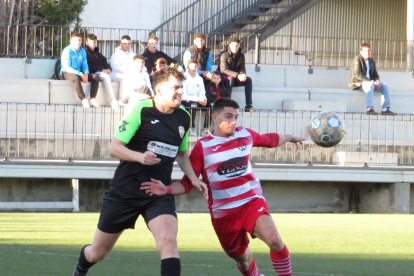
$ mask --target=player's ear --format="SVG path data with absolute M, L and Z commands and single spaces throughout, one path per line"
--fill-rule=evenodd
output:
M 216 122 L 217 114 L 213 113 L 212 113 L 211 117 L 214 123 Z

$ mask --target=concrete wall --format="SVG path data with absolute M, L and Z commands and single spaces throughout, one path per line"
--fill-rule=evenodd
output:
M 281 181 L 262 181 L 263 192 L 271 212 L 293 212 L 316 213 L 346 213 L 350 212 L 363 213 L 409 213 L 401 210 L 398 204 L 398 198 L 393 195 L 395 188 L 392 183 L 385 184 L 367 183 L 325 182 Z M 0 183 L 0 202 L 25 201 L 71 201 L 71 179 L 31 179 L 1 178 Z M 88 211 L 99 212 L 102 204 L 102 199 L 108 187 L 109 180 L 89 179 L 80 179 L 79 183 L 80 191 L 80 211 Z M 194 190 L 187 195 L 176 197 L 177 212 L 208 212 L 207 203 L 200 192 Z M 410 213 L 414 213 L 414 200 L 413 191 L 411 188 Z M 33 211 L 43 211 L 41 210 L 29 210 Z
M 162 0 L 154 0 L 150 1 L 140 0 L 125 0 L 121 1 L 103 0 L 88 0 L 88 3 L 85 7 L 84 11 L 81 15 L 82 25 L 86 27 L 113 28 L 136 29 L 153 29 L 160 25 L 162 20 Z

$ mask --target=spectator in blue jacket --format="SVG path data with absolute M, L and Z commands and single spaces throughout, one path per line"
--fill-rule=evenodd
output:
M 184 53 L 183 58 L 184 66 L 188 67 L 187 66 L 189 61 L 193 59 L 197 60 L 197 73 L 203 78 L 204 84 L 209 83 L 211 79 L 212 65 L 212 54 L 210 53 L 210 49 L 205 48 L 205 36 L 199 32 L 194 35 L 194 44 L 187 49 Z
M 81 47 L 82 39 L 80 34 L 74 33 L 71 36 L 70 45 L 65 48 L 62 53 L 61 60 L 61 67 L 60 74 L 67 80 L 74 82 L 76 92 L 81 100 L 83 108 L 95 107 L 99 107 L 99 106 L 95 99 L 98 90 L 99 84 L 99 77 L 93 74 L 89 74 L 89 67 L 88 67 L 86 51 Z M 87 100 L 82 87 L 81 82 L 86 83 L 91 81 L 90 101 Z

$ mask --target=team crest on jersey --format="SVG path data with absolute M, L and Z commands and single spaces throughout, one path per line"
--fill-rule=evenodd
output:
M 126 130 L 126 125 L 127 125 L 130 123 L 128 122 L 124 120 L 123 120 L 119 126 L 119 132 L 127 131 Z
M 181 138 L 183 138 L 185 133 L 185 130 L 183 126 L 179 126 L 178 128 L 179 132 Z
M 238 143 L 238 148 L 240 151 L 244 151 L 248 148 L 247 147 L 244 141 L 240 138 L 237 139 Z

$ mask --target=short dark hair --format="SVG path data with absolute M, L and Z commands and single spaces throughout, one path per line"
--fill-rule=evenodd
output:
M 240 44 L 240 39 L 238 37 L 234 36 L 232 36 L 228 41 L 228 45 L 229 45 L 233 42 L 235 42 L 239 44 Z
M 194 35 L 194 39 L 192 40 L 194 40 L 198 38 L 200 38 L 205 40 L 205 35 L 201 33 L 197 33 Z
M 121 40 L 125 40 L 123 39 L 130 41 L 131 41 L 131 37 L 127 35 L 123 35 L 121 38 Z
M 148 37 L 148 43 L 149 41 L 150 40 L 152 39 L 158 42 L 159 40 L 159 38 L 157 36 L 153 35 L 152 35 Z
M 217 75 L 221 78 L 221 73 L 218 71 L 213 71 L 211 74 L 212 76 Z
M 88 34 L 86 38 L 87 38 L 87 40 L 97 41 L 97 36 L 93 34 Z
M 133 59 L 133 61 L 137 60 L 138 59 L 145 61 L 145 57 L 143 55 L 139 54 L 137 55 L 135 55 Z
M 371 49 L 371 48 L 370 44 L 366 43 L 362 43 L 360 49 L 361 50 L 363 49 L 361 48 L 366 48 Z
M 190 59 L 187 63 L 187 68 L 189 65 L 190 64 L 198 64 L 198 61 L 197 60 L 193 58 L 194 59 Z
M 167 60 L 164 58 L 159 58 L 155 63 L 156 64 L 160 64 L 158 65 L 163 64 L 167 65 Z
M 237 102 L 233 100 L 230 98 L 222 97 L 224 98 L 217 99 L 214 103 L 213 107 L 212 112 L 218 115 L 219 114 L 223 111 L 225 107 L 230 107 L 235 109 L 239 109 L 240 107 Z
M 71 39 L 75 37 L 81 38 L 82 40 L 82 36 L 78 33 L 75 33 L 75 32 L 71 34 Z
M 154 92 L 156 91 L 156 87 L 166 82 L 168 82 L 170 76 L 172 76 L 179 80 L 184 81 L 185 79 L 184 75 L 175 68 L 173 67 L 167 67 L 159 71 L 156 71 L 153 76 L 153 84 Z

